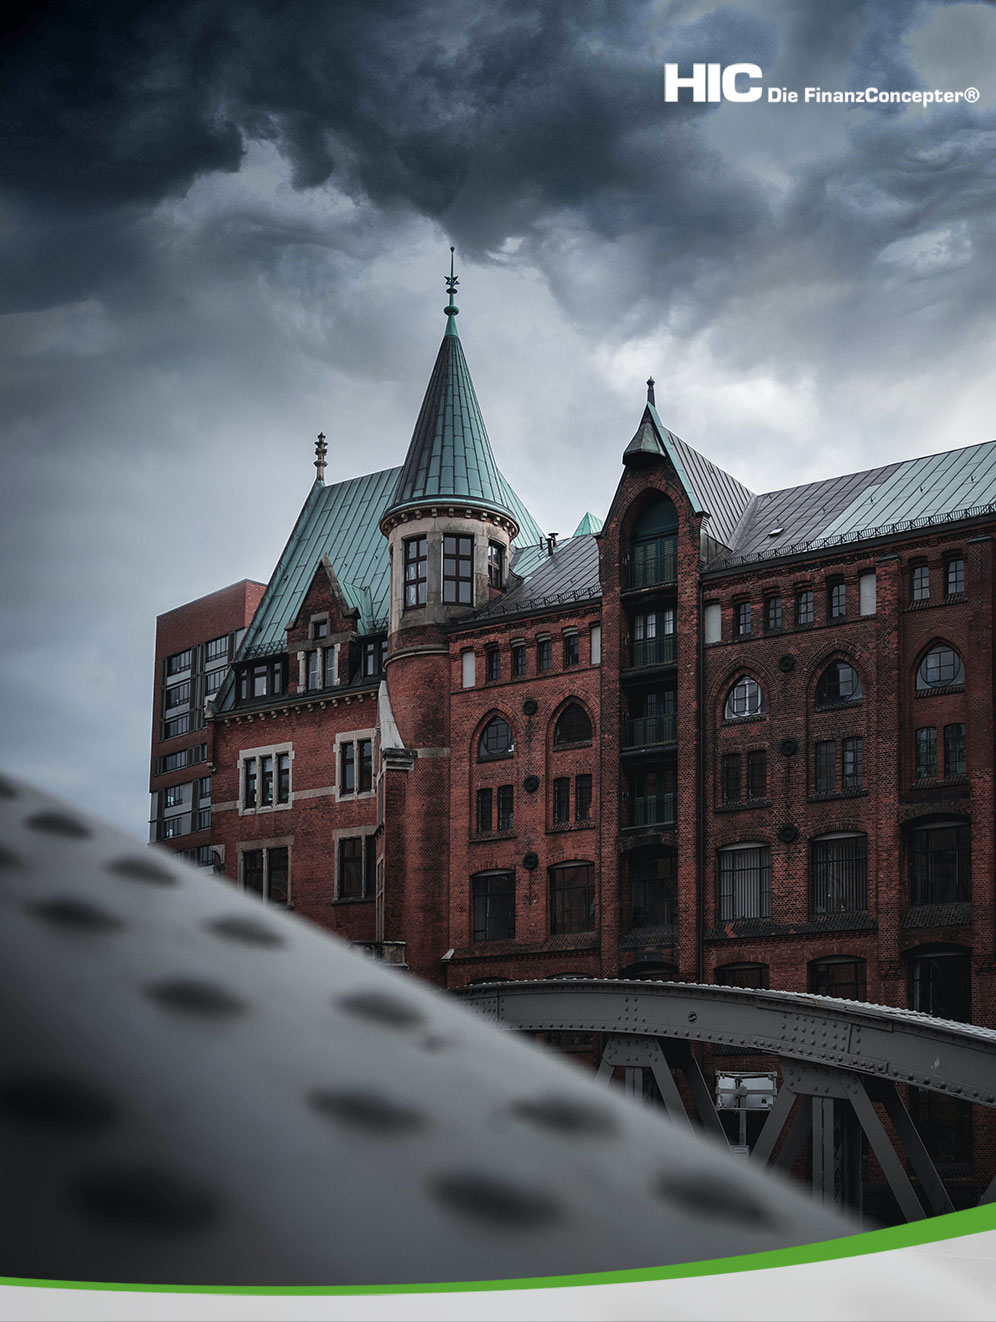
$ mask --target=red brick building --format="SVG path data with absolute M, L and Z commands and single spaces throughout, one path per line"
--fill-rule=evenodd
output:
M 448 988 L 479 980 L 567 975 L 662 977 L 828 992 L 994 1025 L 993 536 L 996 525 L 996 442 L 757 495 L 667 430 L 649 393 L 603 527 L 589 514 L 571 539 L 548 540 L 497 467 L 458 337 L 453 302 L 404 466 L 327 486 L 321 441 L 315 482 L 266 591 L 248 583 L 161 617 L 154 790 L 167 794 L 169 750 L 206 742 L 211 778 L 210 825 L 192 840 L 158 829 L 176 847 L 210 844 L 229 878 Z M 178 653 L 248 625 L 194 735 L 169 736 Z

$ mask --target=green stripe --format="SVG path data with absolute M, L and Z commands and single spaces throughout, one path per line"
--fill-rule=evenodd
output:
M 902 1225 L 808 1245 L 663 1267 L 611 1272 L 526 1278 L 433 1283 L 291 1287 L 271 1286 L 147 1285 L 0 1277 L 0 1285 L 65 1289 L 124 1291 L 154 1293 L 295 1296 L 417 1294 L 563 1288 L 634 1283 L 728 1274 L 838 1260 L 943 1241 L 996 1229 L 996 1203 Z

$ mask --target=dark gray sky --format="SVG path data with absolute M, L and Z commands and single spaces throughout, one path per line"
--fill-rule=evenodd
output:
M 458 248 L 462 337 L 499 462 L 542 524 L 568 534 L 586 508 L 604 514 L 652 372 L 661 414 L 672 428 L 756 491 L 991 439 L 996 433 L 996 5 L 935 0 L 753 0 L 719 5 L 692 0 L 314 0 L 310 2 L 69 0 L 42 6 L 11 26 L 0 59 L 0 167 L 4 598 L 1 687 L 5 767 L 140 836 L 145 831 L 155 615 L 241 577 L 267 579 L 312 480 L 313 436 L 328 433 L 331 480 L 401 462 L 440 336 L 449 243 Z M 757 62 L 768 86 L 980 90 L 977 104 L 923 107 L 664 103 L 663 64 Z

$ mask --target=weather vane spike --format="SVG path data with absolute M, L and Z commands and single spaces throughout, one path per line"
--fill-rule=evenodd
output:
M 316 467 L 318 480 L 324 482 L 324 477 L 326 466 L 326 460 L 327 448 L 325 434 L 319 432 L 315 447 L 316 458 L 313 465 Z
M 452 319 L 457 315 L 459 310 L 455 304 L 454 297 L 460 279 L 454 273 L 454 247 L 450 246 L 451 264 L 450 272 L 446 280 L 446 288 L 449 298 L 448 304 L 444 311 L 447 317 Z M 450 320 L 448 324 L 448 333 L 456 333 L 454 322 Z
M 655 405 L 655 390 L 654 392 L 655 383 L 654 378 L 650 377 L 647 381 L 647 402 L 652 405 Z

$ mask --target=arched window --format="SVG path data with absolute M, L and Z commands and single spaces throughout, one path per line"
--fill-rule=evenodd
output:
M 916 686 L 918 691 L 923 691 L 938 687 L 960 685 L 965 684 L 965 672 L 961 656 L 947 644 L 936 644 L 926 654 L 921 661 L 917 673 Z
M 592 724 L 587 714 L 579 704 L 571 703 L 562 712 L 555 725 L 554 740 L 555 745 L 592 742 Z
M 478 750 L 478 761 L 492 760 L 509 756 L 514 752 L 514 739 L 512 731 L 507 722 L 500 716 L 494 716 L 481 733 Z
M 748 675 L 742 675 L 735 683 L 730 690 L 725 703 L 724 715 L 725 719 L 739 719 L 764 714 L 766 710 L 766 706 L 763 691 L 754 679 Z
M 658 583 L 673 582 L 676 578 L 676 546 L 677 512 L 671 500 L 664 497 L 645 507 L 634 522 L 630 544 L 629 587 L 641 587 Z
M 849 663 L 839 660 L 831 663 L 821 675 L 817 688 L 816 698 L 818 706 L 828 706 L 843 702 L 859 702 L 862 697 L 861 681 L 857 673 Z

